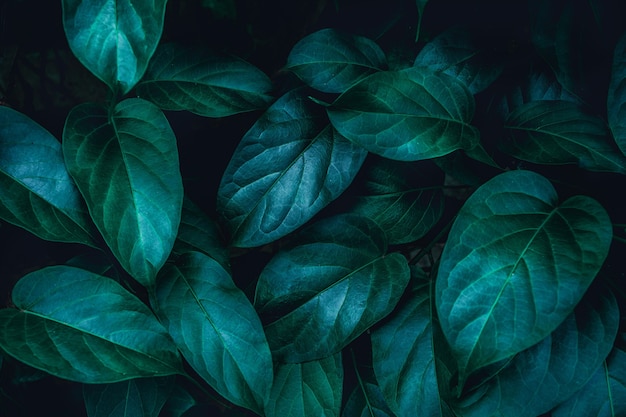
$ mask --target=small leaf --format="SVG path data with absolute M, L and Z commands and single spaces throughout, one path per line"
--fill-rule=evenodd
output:
M 215 260 L 199 252 L 189 252 L 182 255 L 175 264 L 167 264 L 158 275 L 155 309 L 185 358 L 199 375 L 220 394 L 233 403 L 260 413 L 269 395 L 273 377 L 271 355 L 259 318 L 243 292 L 237 288 L 228 274 Z
M 314 361 L 297 364 L 279 364 L 277 369 L 268 404 L 265 409 L 265 416 L 270 417 L 302 417 L 339 416 L 340 412 L 343 381 L 343 373 L 341 352 L 329 357 Z
M 342 413 L 342 417 L 394 417 L 394 415 L 385 402 L 380 388 L 375 384 L 364 381 L 362 385 L 357 385 L 349 396 L 344 409 Z
M 300 40 L 292 49 L 287 59 L 286 69 L 291 70 L 308 85 L 317 90 L 328 93 L 340 93 L 367 76 L 386 67 L 386 59 L 384 53 L 376 43 L 364 37 L 343 33 L 333 29 L 324 29 L 307 36 Z
M 436 305 L 442 329 L 451 346 L 459 365 L 461 387 L 466 376 L 479 368 L 507 358 L 537 343 L 553 331 L 571 312 L 595 277 L 607 255 L 612 238 L 611 222 L 605 210 L 594 200 L 585 196 L 574 196 L 559 204 L 556 192 L 548 180 L 530 171 L 511 171 L 495 177 L 479 188 L 466 202 L 457 215 L 441 257 L 436 284 Z
M 161 37 L 167 0 L 138 1 L 126 0 L 63 0 L 63 22 L 65 33 L 72 51 L 83 65 L 115 91 L 119 89 L 121 94 L 127 94 L 143 75 Z
M 9 354 L 22 362 L 61 378 L 87 383 L 109 383 L 147 376 L 163 376 L 182 373 L 182 366 L 174 343 L 148 307 L 114 281 L 90 272 L 69 266 L 52 266 L 30 273 L 19 280 L 12 292 L 12 301 L 17 309 L 0 309 L 0 346 Z
M 469 150 L 477 146 L 479 139 L 479 131 L 469 124 L 474 114 L 474 99 L 463 83 L 446 74 L 433 72 L 427 69 L 415 67 L 400 71 L 390 71 L 375 73 L 352 87 L 339 97 L 327 110 L 331 122 L 341 135 L 362 146 L 369 151 L 390 159 L 410 161 L 432 158 L 445 155 L 457 149 Z
M 615 48 L 612 67 L 612 71 L 607 100 L 607 109 L 608 123 L 617 144 L 623 154 L 626 154 L 626 32 L 621 38 Z
M 0 218 L 25 229 L 43 239 L 55 241 L 81 243 L 95 247 L 94 237 L 97 233 L 90 219 L 83 199 L 66 169 L 60 142 L 42 127 L 26 116 L 5 106 L 0 106 Z
M 68 169 L 86 200 L 93 220 L 113 253 L 124 268 L 145 287 L 152 286 L 157 272 L 167 259 L 173 246 L 180 221 L 183 196 L 182 180 L 179 167 L 176 139 L 163 113 L 155 105 L 140 99 L 128 99 L 117 104 L 109 117 L 105 108 L 94 104 L 83 104 L 73 109 L 68 116 L 63 135 L 63 149 Z
M 416 0 L 416 2 L 418 13 L 418 22 L 416 32 L 415 42 L 417 43 L 418 42 L 421 30 L 421 25 L 425 8 L 428 2 L 428 0 Z
M 95 384 L 85 385 L 83 391 L 86 409 L 88 417 L 132 417 L 136 416 L 151 417 L 158 417 L 162 408 L 174 386 L 175 379 L 172 375 L 168 377 L 134 379 L 105 385 Z
M 626 158 L 615 146 L 604 121 L 598 117 L 586 113 L 581 105 L 568 101 L 537 101 L 522 105 L 509 115 L 505 125 L 508 135 L 507 140 L 502 142 L 502 150 L 517 158 L 534 163 L 543 164 L 577 164 L 582 168 L 592 171 L 602 171 L 626 174 Z
M 357 173 L 366 156 L 366 152 L 339 135 L 328 125 L 321 109 L 305 97 L 299 89 L 286 94 L 273 104 L 245 135 L 236 150 L 222 178 L 218 193 L 218 210 L 230 232 L 233 245 L 243 247 L 261 246 L 286 235 L 304 224 L 346 189 Z
M 276 254 L 262 271 L 257 285 L 255 305 L 265 323 L 265 331 L 271 348 L 277 359 L 289 363 L 298 363 L 322 358 L 338 352 L 372 325 L 387 315 L 394 307 L 407 284 L 410 274 L 406 259 L 398 253 L 386 254 L 387 245 L 383 231 L 371 220 L 353 215 L 340 215 L 316 222 L 301 232 L 294 240 L 293 246 Z
M 196 47 L 168 43 L 160 46 L 152 59 L 144 77 L 137 87 L 137 95 L 153 102 L 161 108 L 167 110 L 186 110 L 202 116 L 219 118 L 253 110 L 266 108 L 273 99 L 269 94 L 272 89 L 271 80 L 260 70 L 251 64 L 233 56 L 221 55 Z

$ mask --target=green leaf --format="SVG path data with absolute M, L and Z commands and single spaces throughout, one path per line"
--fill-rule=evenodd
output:
M 387 66 L 385 54 L 376 43 L 365 37 L 348 34 L 332 29 L 323 29 L 307 36 L 300 40 L 292 49 L 287 59 L 286 69 L 293 72 L 308 85 L 320 91 L 328 93 L 339 93 L 343 92 L 352 85 L 369 75 L 383 69 Z
M 259 246 L 273 241 L 290 233 L 305 223 L 344 191 L 353 180 L 365 158 L 366 152 L 339 135 L 328 125 L 321 108 L 304 96 L 301 90 L 294 90 L 281 97 L 252 127 L 245 135 L 236 150 L 223 176 L 219 187 L 217 207 L 230 233 L 231 243 L 236 246 L 245 247 Z
M 421 30 L 421 25 L 424 12 L 426 6 L 428 2 L 428 0 L 416 0 L 416 2 L 418 13 L 418 21 L 417 25 L 415 41 L 416 43 L 418 42 Z
M 260 413 L 269 395 L 273 377 L 271 355 L 259 318 L 243 292 L 236 287 L 228 273 L 213 259 L 199 252 L 190 252 L 182 255 L 175 264 L 167 264 L 159 274 L 156 291 L 155 310 L 185 358 L 199 375 L 220 394 L 233 403 Z
M 608 123 L 617 144 L 623 154 L 626 154 L 626 32 L 621 38 L 615 48 L 613 59 L 612 70 L 607 100 L 607 109 Z
M 167 0 L 63 0 L 63 22 L 65 33 L 72 51 L 84 66 L 113 90 L 125 94 L 130 91 L 143 75 L 161 37 Z
M 505 368 L 484 385 L 478 388 L 461 399 L 456 410 L 462 417 L 494 417 L 499 416 L 534 417 L 544 414 L 582 388 L 600 366 L 610 351 L 618 329 L 619 319 L 619 310 L 614 297 L 609 291 L 595 292 L 584 299 L 556 330 L 539 343 L 517 354 Z M 597 414 L 583 414 L 588 416 Z
M 145 76 L 137 86 L 137 95 L 153 102 L 161 108 L 167 110 L 186 110 L 202 116 L 218 118 L 249 111 L 266 108 L 274 98 L 269 94 L 272 89 L 271 80 L 261 70 L 237 57 L 213 53 L 197 47 L 169 43 L 160 46 L 151 61 Z
M 357 385 L 352 392 L 349 397 L 342 413 L 342 417 L 395 417 L 386 404 L 381 391 L 377 385 L 369 382 L 363 382 L 362 385 Z
M 540 341 L 555 329 L 572 311 L 598 272 L 607 255 L 612 238 L 612 227 L 608 215 L 599 203 L 587 196 L 574 196 L 559 204 L 555 189 L 547 179 L 533 172 L 520 170 L 500 174 L 483 185 L 468 199 L 457 215 L 441 257 L 436 285 L 436 305 L 442 329 L 451 346 L 459 365 L 461 387 L 467 375 L 479 368 L 507 358 Z
M 164 406 L 164 411 L 165 415 L 173 417 L 181 417 L 189 410 L 198 404 L 198 403 L 192 394 L 180 384 L 175 384 Z
M 90 219 L 83 199 L 66 169 L 59 141 L 41 126 L 26 116 L 5 106 L 0 106 L 0 218 L 25 229 L 43 239 L 55 241 L 81 243 L 95 247 L 94 237 L 97 233 Z
M 340 215 L 316 222 L 302 231 L 294 240 L 293 247 L 279 252 L 274 256 L 262 271 L 256 288 L 255 305 L 265 323 L 265 330 L 270 347 L 278 360 L 289 363 L 298 363 L 323 358 L 339 351 L 368 328 L 391 312 L 407 284 L 410 274 L 406 259 L 398 253 L 386 254 L 387 246 L 384 233 L 372 220 L 352 215 Z
M 341 352 L 329 357 L 314 361 L 297 364 L 278 364 L 268 404 L 265 409 L 265 416 L 270 417 L 324 417 L 339 416 L 340 412 L 343 381 L 343 372 Z
M 427 69 L 415 67 L 400 71 L 391 71 L 375 73 L 352 87 L 339 97 L 327 110 L 331 122 L 341 135 L 362 146 L 369 151 L 390 159 L 409 161 L 427 159 L 445 155 L 457 149 L 472 150 L 479 142 L 479 131 L 469 124 L 474 114 L 474 99 L 463 83 L 446 74 L 433 72 Z
M 12 292 L 12 300 L 16 308 L 0 309 L 0 346 L 9 354 L 22 362 L 61 378 L 87 383 L 111 383 L 141 377 L 170 375 L 184 372 L 174 343 L 148 307 L 113 280 L 87 271 L 68 266 L 52 266 L 30 273 L 19 280 Z
M 389 244 L 399 244 L 413 242 L 424 236 L 438 221 L 442 215 L 444 202 L 442 193 L 443 177 L 440 171 L 433 172 L 432 166 L 422 163 L 393 161 L 384 159 L 380 159 L 365 168 L 364 175 L 365 179 L 363 189 L 360 194 L 350 212 L 374 220 L 386 233 Z
M 168 377 L 134 379 L 105 385 L 95 384 L 85 385 L 83 391 L 86 409 L 88 417 L 133 417 L 137 416 L 152 417 L 158 417 L 162 408 L 174 386 L 175 379 L 172 375 Z
M 145 287 L 152 286 L 157 272 L 167 259 L 174 243 L 180 221 L 183 196 L 182 180 L 179 168 L 176 139 L 163 113 L 155 105 L 140 99 L 128 99 L 117 104 L 109 117 L 106 108 L 93 104 L 83 104 L 73 109 L 68 116 L 63 135 L 63 149 L 68 169 L 86 200 L 91 216 L 111 250 L 123 267 Z
M 517 158 L 534 163 L 543 164 L 576 164 L 582 168 L 592 171 L 602 171 L 626 174 L 626 158 L 614 145 L 604 121 L 598 117 L 587 113 L 581 105 L 568 101 L 553 100 L 555 101 L 537 101 L 524 104 L 511 113 L 506 121 L 507 139 L 501 142 L 502 150 Z

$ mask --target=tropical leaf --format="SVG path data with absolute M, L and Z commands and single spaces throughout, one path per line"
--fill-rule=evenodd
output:
M 67 266 L 52 266 L 30 273 L 19 280 L 12 292 L 12 302 L 17 307 L 0 310 L 0 348 L 20 361 L 59 377 L 85 383 L 109 383 L 150 376 L 163 376 L 182 373 L 182 365 L 174 343 L 163 327 L 145 304 L 111 279 L 78 268 Z
M 342 417 L 394 417 L 394 415 L 387 405 L 380 389 L 376 384 L 368 382 L 364 382 L 355 387 L 349 397 L 342 413 Z
M 353 86 L 335 100 L 327 109 L 331 122 L 341 135 L 362 146 L 369 151 L 390 159 L 410 161 L 432 158 L 445 155 L 457 149 L 470 150 L 477 146 L 479 139 L 479 131 L 470 124 L 474 114 L 474 100 L 472 95 L 462 82 L 448 75 L 422 68 L 415 67 L 400 71 L 389 71 L 376 73 Z
M 416 3 L 418 11 L 418 22 L 416 32 L 415 42 L 417 43 L 419 39 L 421 29 L 421 25 L 425 8 L 428 2 L 428 0 L 416 0 Z
M 294 241 L 293 246 L 276 254 L 262 271 L 257 285 L 255 305 L 265 324 L 265 330 L 270 346 L 277 360 L 289 363 L 299 363 L 329 356 L 339 351 L 373 324 L 387 315 L 394 307 L 407 284 L 410 274 L 406 259 L 398 253 L 386 254 L 387 246 L 384 233 L 372 220 L 352 215 L 340 215 L 317 222 L 303 230 Z
M 73 109 L 68 116 L 63 135 L 63 150 L 68 169 L 86 200 L 91 216 L 111 250 L 123 267 L 145 287 L 152 286 L 157 272 L 167 259 L 173 246 L 180 221 L 183 196 L 182 180 L 179 168 L 176 139 L 163 113 L 153 104 L 141 99 L 127 99 L 117 104 L 109 117 L 107 108 L 92 104 L 83 104 Z
M 137 95 L 151 101 L 164 110 L 186 110 L 202 116 L 217 118 L 254 110 L 266 108 L 274 98 L 269 94 L 272 89 L 271 80 L 261 70 L 237 57 L 213 53 L 200 48 L 169 43 L 159 46 L 151 61 L 145 76 L 137 86 Z
M 612 238 L 611 222 L 604 208 L 594 200 L 585 196 L 574 196 L 560 204 L 553 186 L 544 177 L 529 171 L 511 171 L 497 176 L 480 187 L 466 202 L 457 215 L 441 257 L 436 284 L 436 305 L 442 329 L 458 361 L 461 387 L 469 374 L 477 369 L 510 357 L 545 338 L 570 314 L 598 272 L 607 255 Z
M 613 59 L 612 70 L 607 100 L 607 109 L 608 123 L 617 144 L 622 153 L 626 155 L 626 32 L 621 38 L 615 48 Z

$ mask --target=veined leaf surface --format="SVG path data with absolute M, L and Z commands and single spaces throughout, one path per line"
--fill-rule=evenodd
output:
M 607 101 L 607 109 L 608 123 L 617 144 L 623 154 L 626 154 L 626 34 L 624 34 L 616 46 L 614 52 L 612 70 Z
M 83 104 L 73 109 L 68 116 L 64 131 L 63 150 L 68 169 L 86 200 L 91 216 L 111 250 L 123 267 L 145 287 L 152 286 L 157 272 L 167 259 L 173 246 L 180 221 L 183 196 L 182 178 L 179 169 L 176 139 L 165 116 L 155 105 L 140 99 L 127 99 L 117 104 L 110 117 L 105 108 L 94 104 Z
M 447 243 L 442 254 L 436 284 L 436 305 L 441 326 L 458 362 L 461 383 L 474 370 L 507 358 L 537 343 L 553 331 L 572 311 L 598 272 L 607 255 L 612 238 L 612 226 L 606 211 L 597 201 L 585 196 L 574 196 L 559 204 L 555 189 L 547 179 L 533 172 L 520 170 L 500 174 L 483 185 L 469 198 L 461 209 L 450 231 Z
M 349 396 L 341 416 L 343 417 L 394 417 L 393 413 L 389 408 L 386 403 L 379 386 L 373 383 L 363 381 L 362 385 L 358 383 Z
M 67 266 L 52 266 L 30 273 L 19 280 L 12 292 L 12 301 L 16 308 L 0 309 L 0 348 L 22 362 L 61 378 L 87 383 L 108 383 L 149 376 L 163 376 L 182 373 L 182 366 L 176 347 L 168 334 L 147 306 L 113 280 L 78 268 Z
M 386 158 L 406 161 L 428 159 L 445 155 L 457 149 L 471 150 L 478 145 L 479 131 L 470 124 L 473 117 L 475 104 L 473 96 L 464 84 L 449 75 L 423 68 L 414 67 L 400 71 L 388 71 L 376 73 L 348 89 L 327 110 L 331 122 L 340 134 L 370 151 Z

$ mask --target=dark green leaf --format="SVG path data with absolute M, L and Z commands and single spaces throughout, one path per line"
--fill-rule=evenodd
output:
M 60 142 L 47 131 L 28 117 L 5 106 L 0 106 L 0 218 L 25 229 L 43 239 L 57 241 L 83 243 L 95 247 L 93 236 L 97 233 L 91 222 L 84 202 L 65 166 Z
M 134 379 L 105 385 L 97 384 L 85 385 L 83 391 L 86 409 L 88 417 L 158 417 L 174 385 L 175 379 L 172 375 L 168 377 Z
M 173 389 L 164 406 L 164 411 L 168 417 L 181 417 L 189 410 L 198 404 L 198 403 L 191 393 L 180 384 L 175 384 Z
M 129 92 L 143 75 L 161 37 L 167 0 L 63 0 L 63 26 L 71 49 L 83 65 L 115 91 L 119 89 L 121 94 Z
M 394 415 L 388 407 L 378 386 L 372 383 L 366 382 L 361 385 L 357 385 L 352 392 L 349 397 L 342 413 L 342 417 L 394 417 Z
M 163 376 L 182 373 L 182 366 L 174 343 L 147 306 L 114 281 L 90 272 L 69 266 L 53 266 L 25 275 L 15 286 L 12 293 L 12 300 L 16 308 L 0 310 L 0 346 L 13 357 L 29 365 L 59 377 L 86 383 L 108 383 L 149 376 Z
M 608 94 L 607 103 L 608 123 L 617 144 L 623 154 L 626 154 L 626 34 L 624 34 L 615 48 L 613 59 L 612 71 Z
M 592 171 L 605 171 L 626 174 L 626 157 L 617 149 L 603 120 L 586 112 L 582 106 L 569 101 L 536 101 L 522 105 L 509 115 L 506 121 L 507 140 L 502 141 L 502 150 L 519 159 L 540 164 L 577 164 L 582 168 Z
M 417 43 L 419 39 L 421 29 L 421 25 L 425 8 L 427 3 L 428 3 L 428 0 L 416 0 L 416 3 L 418 11 L 418 21 L 416 33 L 415 42 Z
M 359 36 L 343 33 L 333 29 L 324 29 L 307 36 L 300 40 L 293 48 L 288 56 L 286 68 L 292 71 L 308 85 L 320 91 L 328 93 L 341 93 L 355 83 L 369 75 L 386 67 L 386 59 L 384 53 L 377 44 L 369 39 Z
M 221 55 L 198 48 L 170 43 L 160 46 L 152 59 L 144 77 L 137 87 L 137 95 L 157 104 L 160 108 L 168 110 L 186 110 L 207 117 L 223 117 L 239 113 L 266 108 L 273 99 L 269 94 L 273 86 L 268 76 L 254 66 L 234 56 Z
M 533 172 L 520 170 L 501 174 L 481 186 L 466 202 L 459 212 L 450 232 L 447 243 L 442 254 L 436 285 L 436 304 L 442 328 L 458 361 L 461 385 L 469 374 L 481 367 L 503 360 L 540 341 L 553 331 L 571 312 L 595 277 L 606 257 L 612 238 L 612 227 L 608 215 L 600 204 L 587 196 L 574 196 L 559 204 L 555 189 L 548 180 Z
M 243 292 L 236 287 L 228 273 L 213 259 L 199 252 L 189 252 L 182 255 L 175 264 L 166 264 L 158 276 L 155 309 L 185 358 L 199 375 L 219 393 L 231 402 L 258 412 L 262 411 L 269 394 L 273 379 L 271 354 L 259 318 Z
M 175 240 L 180 220 L 183 195 L 182 181 L 179 167 L 176 139 L 163 113 L 155 105 L 140 99 L 128 99 L 117 104 L 109 118 L 107 109 L 94 104 L 83 104 L 73 109 L 68 116 L 64 131 L 63 149 L 68 169 L 86 200 L 93 220 L 110 248 L 123 267 L 144 286 L 151 286 L 158 271 L 169 255 Z
M 474 114 L 474 98 L 464 84 L 449 75 L 415 67 L 400 71 L 391 71 L 375 73 L 352 87 L 339 97 L 327 110 L 331 122 L 341 135 L 371 151 L 386 158 L 409 161 L 432 158 L 445 155 L 457 149 L 469 150 L 477 146 L 479 139 L 479 131 L 469 124 Z
M 314 361 L 297 364 L 278 364 L 269 401 L 264 414 L 268 417 L 326 417 L 339 416 L 340 412 L 343 381 L 343 373 L 341 352 L 329 357 Z
M 270 347 L 279 360 L 290 363 L 297 363 L 322 358 L 336 353 L 372 325 L 384 317 L 393 309 L 407 284 L 410 274 L 406 259 L 398 253 L 386 254 L 387 246 L 384 233 L 372 220 L 352 215 L 340 215 L 317 222 L 302 231 L 294 241 L 293 246 L 276 254 L 262 271 L 257 286 L 255 306 L 266 323 L 265 329 Z
M 279 98 L 246 134 L 237 148 L 222 178 L 218 193 L 218 209 L 230 232 L 232 245 L 246 247 L 259 246 L 273 241 L 295 230 L 313 217 L 316 213 L 341 194 L 349 185 L 358 171 L 366 155 L 365 151 L 339 135 L 328 125 L 321 109 L 304 96 L 300 90 L 295 90 Z

